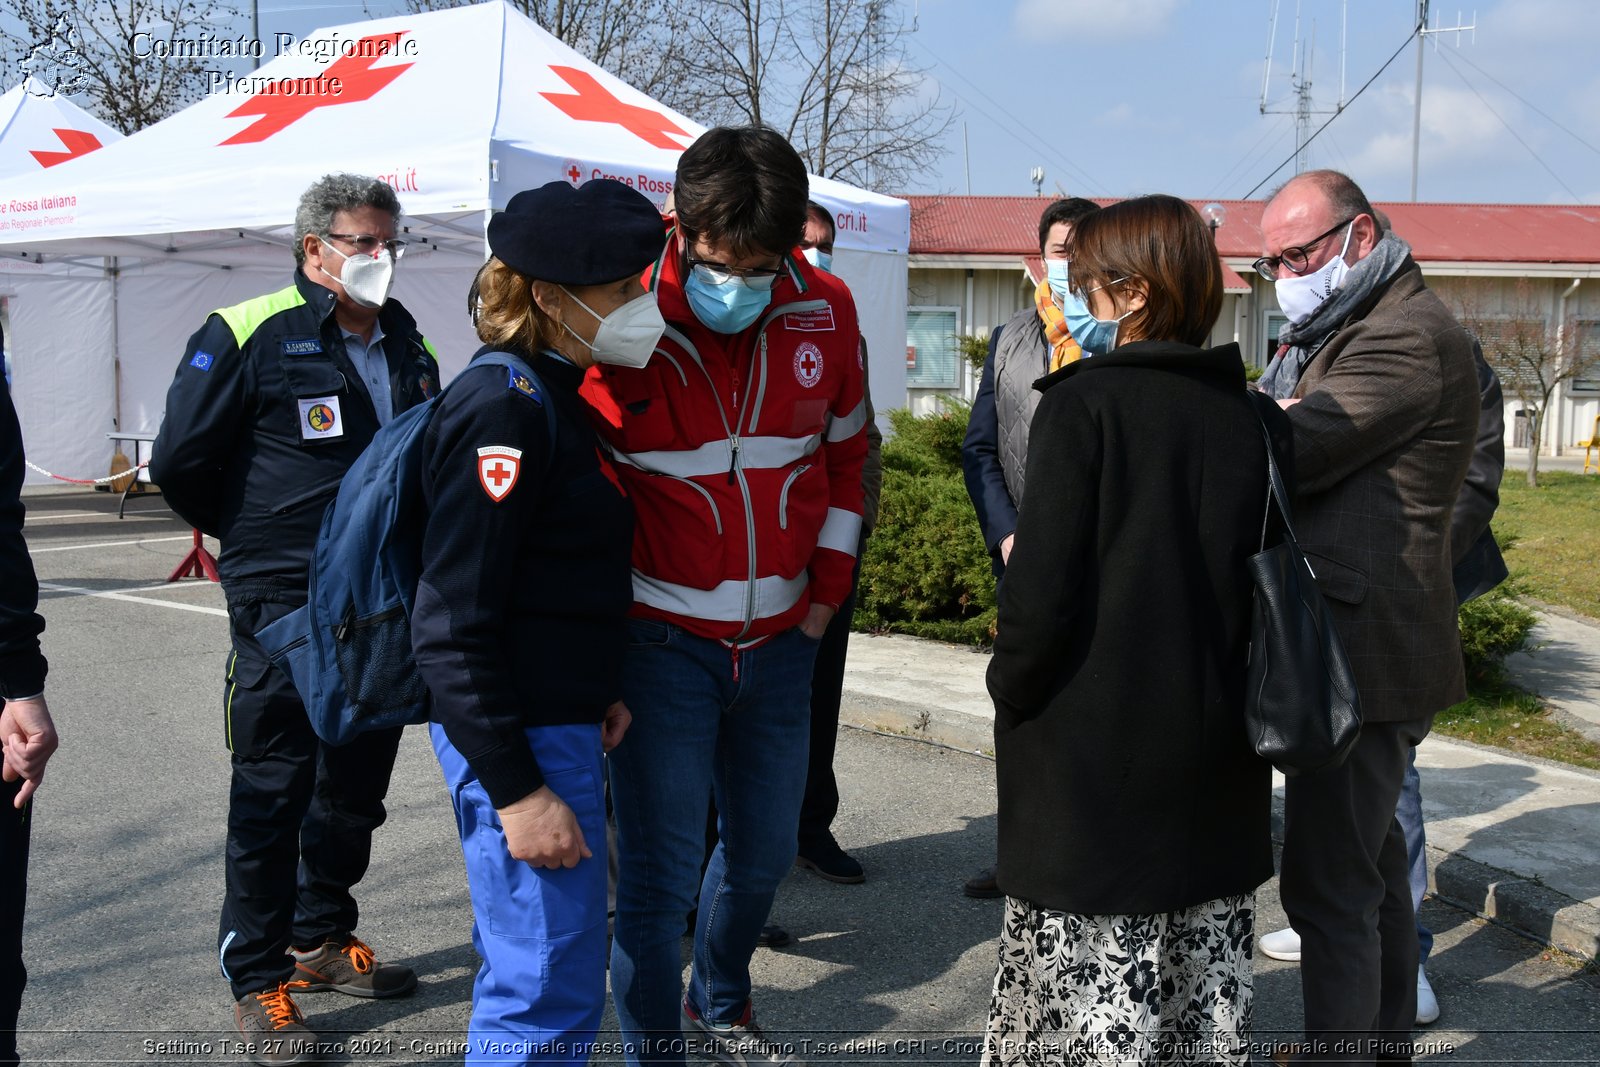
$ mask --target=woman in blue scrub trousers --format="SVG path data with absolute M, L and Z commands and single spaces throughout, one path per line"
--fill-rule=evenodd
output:
M 607 873 L 602 758 L 624 735 L 631 717 L 618 698 L 631 588 L 632 510 L 601 461 L 577 391 L 587 368 L 599 361 L 641 367 L 649 358 L 665 324 L 639 277 L 664 245 L 662 217 L 644 196 L 618 181 L 596 180 L 575 189 L 563 181 L 519 193 L 487 226 L 491 255 L 468 296 L 483 349 L 517 354 L 533 373 L 475 359 L 441 397 L 424 440 L 422 478 L 427 509 L 422 571 L 413 618 L 414 652 L 435 700 L 430 733 L 457 817 L 474 913 L 473 942 L 483 961 L 475 982 L 466 1064 L 588 1063 L 605 1001 Z

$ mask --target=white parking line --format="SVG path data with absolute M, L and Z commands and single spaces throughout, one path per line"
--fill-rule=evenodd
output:
M 192 540 L 192 534 L 171 537 L 114 541 L 30 549 L 30 555 L 52 552 L 111 547 Z
M 227 617 L 227 612 L 223 609 L 185 604 L 129 595 L 125 593 L 90 589 L 40 581 L 39 588 L 43 590 L 156 606 L 171 609 Z

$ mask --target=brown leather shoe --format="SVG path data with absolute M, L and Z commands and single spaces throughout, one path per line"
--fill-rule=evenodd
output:
M 998 898 L 1004 895 L 997 884 L 997 871 L 995 867 L 990 867 L 979 872 L 963 884 L 963 891 L 966 896 L 977 899 L 989 899 Z
M 295 980 L 293 987 L 307 992 L 336 991 L 363 998 L 385 998 L 403 996 L 413 992 L 418 981 L 413 969 L 397 964 L 379 963 L 370 947 L 353 935 L 343 942 L 330 941 L 312 950 L 291 952 L 295 960 Z
M 317 1062 L 316 1035 L 304 1025 L 304 1017 L 289 992 L 296 984 L 288 981 L 241 998 L 235 1004 L 235 1025 L 245 1053 L 252 1062 L 263 1067 L 282 1067 Z

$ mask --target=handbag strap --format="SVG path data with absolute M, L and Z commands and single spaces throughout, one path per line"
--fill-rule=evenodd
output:
M 1275 502 L 1284 525 L 1285 535 L 1290 542 L 1298 544 L 1292 525 L 1290 510 L 1290 498 L 1282 479 L 1275 455 L 1275 446 L 1260 407 L 1262 394 L 1253 392 L 1250 396 L 1252 409 L 1260 426 L 1265 446 L 1268 470 L 1267 495 L 1269 502 Z M 1270 513 L 1269 507 L 1263 521 L 1262 544 L 1264 549 L 1267 524 Z

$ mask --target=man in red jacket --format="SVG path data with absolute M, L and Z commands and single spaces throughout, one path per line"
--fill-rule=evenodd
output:
M 633 557 L 634 603 L 622 689 L 635 720 L 627 741 L 610 755 L 620 863 L 611 980 L 628 1063 L 684 1063 L 686 1044 L 724 1062 L 792 1059 L 751 1021 L 749 963 L 776 890 L 795 859 L 798 817 L 806 777 L 810 680 L 819 640 L 849 592 L 861 521 L 866 418 L 857 318 L 848 289 L 795 254 L 805 225 L 808 179 L 800 157 L 777 133 L 761 128 L 714 128 L 680 158 L 674 189 L 677 219 L 651 280 L 668 328 L 647 367 L 594 367 L 583 389 L 638 518 Z M 687 915 L 698 904 L 692 973 L 684 996 L 679 942 Z M 715 795 L 720 843 L 701 875 L 707 802 Z

